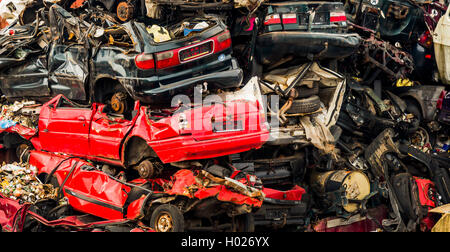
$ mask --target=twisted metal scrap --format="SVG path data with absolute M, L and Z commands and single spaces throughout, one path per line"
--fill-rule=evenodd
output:
M 363 51 L 364 63 L 369 63 L 374 65 L 382 70 L 389 75 L 397 79 L 406 78 L 406 75 L 412 73 L 414 69 L 414 62 L 412 56 L 408 53 L 399 49 L 388 42 L 379 40 L 372 34 L 370 38 L 365 40 L 362 44 L 363 46 Z M 387 67 L 388 59 L 396 63 L 400 68 L 398 72 L 396 73 Z M 373 57 L 380 53 L 382 54 L 382 59 L 376 59 Z

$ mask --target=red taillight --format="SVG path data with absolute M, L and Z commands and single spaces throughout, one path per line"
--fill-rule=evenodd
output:
M 274 15 L 270 15 L 266 16 L 264 23 L 264 25 L 266 25 L 281 24 L 281 19 L 279 14 L 272 14 Z
M 331 12 L 330 15 L 330 21 L 331 23 L 338 22 L 343 22 L 347 21 L 347 18 L 345 12 Z
M 419 44 L 424 47 L 427 48 L 431 48 L 433 44 L 433 38 L 430 32 L 428 31 L 426 31 L 419 39 Z
M 283 14 L 282 17 L 282 23 L 285 24 L 297 24 L 297 15 L 295 14 Z
M 174 51 L 168 51 L 164 52 L 158 53 L 156 55 L 156 65 L 157 69 L 162 69 L 178 65 L 180 64 L 180 62 L 178 58 L 178 54 Z
M 224 50 L 230 48 L 232 43 L 231 36 L 230 32 L 228 31 L 225 32 L 217 37 L 217 44 L 215 50 L 215 52 L 219 52 Z
M 152 54 L 147 54 L 143 53 L 138 55 L 137 55 L 135 59 L 135 63 L 138 68 L 144 70 L 154 69 L 155 65 L 154 59 Z
M 444 89 L 441 93 L 441 94 L 437 102 L 437 109 L 442 109 L 443 103 L 444 97 L 445 99 L 446 92 Z

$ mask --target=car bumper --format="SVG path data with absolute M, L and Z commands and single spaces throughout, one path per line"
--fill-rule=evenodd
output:
M 288 31 L 283 31 L 279 32 L 271 32 L 260 35 L 257 39 L 257 44 L 256 51 L 257 59 L 260 63 L 265 65 L 274 64 L 278 62 L 284 58 L 289 56 L 304 57 L 312 56 L 318 59 L 337 59 L 346 57 L 350 55 L 356 50 L 360 43 L 361 39 L 358 34 L 342 34 L 311 32 Z
M 280 228 L 292 225 L 304 225 L 306 222 L 306 217 L 309 210 L 309 206 L 308 201 L 305 196 L 305 200 L 298 201 L 286 200 L 275 200 L 268 198 L 264 199 L 264 203 L 262 206 L 254 215 L 255 222 L 255 226 L 276 226 Z
M 157 80 L 149 79 L 143 79 L 139 80 L 139 91 L 134 92 L 130 92 L 135 99 L 145 103 L 161 103 L 161 101 L 170 101 L 171 97 L 177 94 L 185 94 L 196 85 L 200 85 L 204 83 L 208 83 L 208 89 L 225 89 L 238 87 L 242 84 L 243 78 L 243 72 L 235 60 L 232 60 L 232 65 L 229 70 L 228 70 L 206 74 L 190 78 L 164 85 L 160 85 Z M 152 88 L 144 88 L 146 87 L 154 87 Z

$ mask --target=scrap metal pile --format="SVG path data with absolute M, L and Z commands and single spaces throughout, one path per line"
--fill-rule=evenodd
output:
M 450 231 L 450 99 L 449 84 L 450 11 L 447 1 L 384 0 L 300 1 L 262 0 L 206 1 L 128 0 L 0 0 L 0 160 L 7 162 L 0 169 L 0 223 L 3 231 L 40 231 L 170 232 L 197 231 L 410 232 Z

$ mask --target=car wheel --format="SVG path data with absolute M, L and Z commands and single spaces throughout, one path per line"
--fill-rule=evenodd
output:
M 154 229 L 157 232 L 184 232 L 184 216 L 178 208 L 173 205 L 169 204 L 164 204 L 157 207 L 153 212 L 151 216 L 150 223 L 150 227 Z
M 311 113 L 315 112 L 319 110 L 321 106 L 321 102 L 319 97 L 315 95 L 305 99 L 300 99 L 294 100 L 292 105 L 290 109 L 286 112 L 289 114 L 302 114 Z

